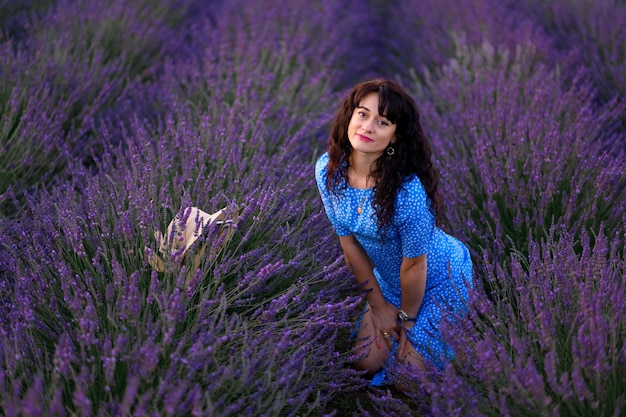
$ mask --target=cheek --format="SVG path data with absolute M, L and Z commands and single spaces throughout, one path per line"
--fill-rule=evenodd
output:
M 355 126 L 354 118 L 352 118 L 349 123 L 348 126 L 348 131 L 354 130 Z
M 393 142 L 396 142 L 397 138 L 396 137 L 396 129 L 392 129 L 394 130 L 389 134 L 391 135 L 389 135 Z

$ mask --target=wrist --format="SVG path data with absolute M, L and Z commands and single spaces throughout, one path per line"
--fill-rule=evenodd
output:
M 405 310 L 401 309 L 399 310 L 398 311 L 398 318 L 399 322 L 403 325 L 407 323 L 415 323 L 417 319 L 417 315 L 413 316 L 410 316 Z

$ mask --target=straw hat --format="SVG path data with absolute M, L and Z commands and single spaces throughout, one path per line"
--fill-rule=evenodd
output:
M 232 229 L 233 221 L 226 218 L 225 213 L 226 207 L 214 213 L 210 214 L 196 207 L 187 207 L 184 211 L 182 218 L 177 215 L 168 225 L 166 236 L 157 230 L 154 234 L 156 240 L 159 245 L 159 253 L 165 257 L 177 255 L 182 262 L 186 252 L 198 239 L 203 233 L 205 228 L 212 223 L 220 224 Z M 164 269 L 163 259 L 153 252 L 148 258 L 150 265 L 161 273 Z M 229 233 L 225 240 L 230 238 L 233 233 Z M 186 218 L 186 222 L 182 223 L 182 220 Z

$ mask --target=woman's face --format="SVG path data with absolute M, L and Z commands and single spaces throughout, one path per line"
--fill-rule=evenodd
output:
M 391 123 L 387 118 L 378 113 L 379 98 L 378 93 L 373 92 L 365 96 L 354 110 L 348 126 L 348 137 L 354 151 L 372 154 L 379 156 L 383 153 L 389 144 L 395 142 L 395 137 L 396 125 Z

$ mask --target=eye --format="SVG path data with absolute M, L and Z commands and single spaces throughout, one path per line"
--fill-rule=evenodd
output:
M 379 120 L 378 122 L 377 120 L 377 124 L 381 127 L 385 127 L 389 126 L 389 123 L 387 121 L 383 120 Z
M 366 113 L 362 111 L 358 111 L 357 113 L 359 117 L 364 118 L 366 117 Z

